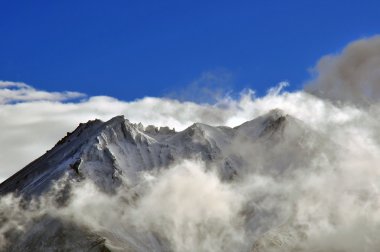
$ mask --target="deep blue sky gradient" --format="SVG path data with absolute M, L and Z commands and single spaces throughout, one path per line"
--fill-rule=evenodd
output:
M 83 0 L 79 1 L 32 1 L 0 0 L 0 80 L 21 81 L 40 89 L 52 91 L 72 90 L 94 95 L 108 95 L 127 100 L 148 96 L 160 96 L 179 91 L 206 72 L 228 77 L 228 81 L 221 81 L 221 86 L 226 85 L 236 91 L 246 88 L 258 90 L 259 94 L 281 81 L 289 81 L 292 89 L 300 88 L 309 75 L 307 70 L 324 54 L 338 52 L 350 41 L 366 36 L 370 36 L 380 32 L 380 1 L 353 0 L 347 1 L 304 1 L 269 0 L 253 1 L 197 1 L 193 0 L 159 1 L 130 0 L 118 1 Z

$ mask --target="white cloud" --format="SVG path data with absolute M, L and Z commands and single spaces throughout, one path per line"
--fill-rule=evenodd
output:
M 77 92 L 49 92 L 35 89 L 27 84 L 18 82 L 0 81 L 0 104 L 5 104 L 26 101 L 32 102 L 33 101 L 63 101 L 75 98 L 79 98 L 84 96 L 84 94 Z

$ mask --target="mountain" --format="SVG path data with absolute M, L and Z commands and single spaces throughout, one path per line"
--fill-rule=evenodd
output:
M 58 181 L 64 184 L 62 191 L 64 196 L 59 198 L 58 204 L 64 206 L 70 199 L 70 189 L 84 181 L 91 181 L 102 192 L 111 197 L 121 190 L 127 193 L 134 191 L 136 194 L 131 201 L 138 201 L 140 196 L 136 188 L 145 187 L 140 183 L 141 172 L 160 172 L 183 160 L 195 159 L 202 160 L 207 168 L 215 172 L 223 183 L 232 184 L 243 179 L 250 174 L 259 173 L 271 174 L 275 177 L 285 176 L 308 162 L 310 157 L 322 145 L 330 145 L 329 141 L 297 119 L 277 109 L 234 128 L 222 126 L 216 127 L 197 122 L 179 133 L 167 127 L 144 126 L 130 122 L 121 115 L 106 122 L 95 120 L 79 125 L 73 132 L 69 133 L 56 144 L 52 149 L 0 184 L 0 196 L 12 193 L 20 196 L 26 201 L 39 197 L 45 197 Z M 34 251 L 43 249 L 53 251 L 92 251 L 162 251 L 175 250 L 166 238 L 154 232 L 142 233 L 136 229 L 127 230 L 128 239 L 122 238 L 113 230 L 98 232 L 71 221 L 64 221 L 56 216 L 45 215 L 34 218 L 23 232 L 8 232 L 5 236 L 9 241 L 6 247 L 6 251 Z M 247 224 L 257 223 L 257 207 L 253 205 L 244 210 Z M 246 246 L 251 247 L 265 230 L 256 228 L 251 233 L 253 243 Z M 3 221 L 0 217 L 0 224 L 9 221 L 6 215 Z
M 66 174 L 80 178 L 84 177 L 92 180 L 100 187 L 107 191 L 111 191 L 119 185 L 119 179 L 123 174 L 130 184 L 135 180 L 136 174 L 141 171 L 165 167 L 176 160 L 198 156 L 205 161 L 218 162 L 225 162 L 223 177 L 230 177 L 240 169 L 236 163 L 231 164 L 231 158 L 228 154 L 228 147 L 235 138 L 250 138 L 248 142 L 254 142 L 259 138 L 271 134 L 279 134 L 291 117 L 277 110 L 235 128 L 223 127 L 214 127 L 197 122 L 181 132 L 176 132 L 166 127 L 157 128 L 151 125 L 145 128 L 140 124 L 132 124 L 121 115 L 106 122 L 96 120 L 81 124 L 72 132 L 59 141 L 53 148 L 2 183 L 0 187 L 0 194 L 15 192 L 26 194 L 39 194 L 48 188 L 51 182 L 60 178 Z

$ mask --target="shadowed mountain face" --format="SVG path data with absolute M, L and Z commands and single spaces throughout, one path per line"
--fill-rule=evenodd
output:
M 163 172 L 185 160 L 196 159 L 205 164 L 206 171 L 215 173 L 223 185 L 233 186 L 252 174 L 270 175 L 274 179 L 291 176 L 300 169 L 306 167 L 312 156 L 321 155 L 333 146 L 327 139 L 305 126 L 302 122 L 279 110 L 274 110 L 262 116 L 234 128 L 213 126 L 197 123 L 178 133 L 166 127 L 157 128 L 153 126 L 144 127 L 140 124 L 134 124 L 120 116 L 105 122 L 96 120 L 81 124 L 71 133 L 58 142 L 55 147 L 8 179 L 0 185 L 0 195 L 12 193 L 22 196 L 16 205 L 25 211 L 40 213 L 45 203 L 41 199 L 49 197 L 49 209 L 64 209 L 70 203 L 73 189 L 85 182 L 91 182 L 103 194 L 111 198 L 117 198 L 126 207 L 138 204 L 144 193 L 146 180 L 142 183 L 141 174 L 155 174 Z M 153 225 L 150 230 L 141 231 L 136 223 L 120 230 L 115 227 L 109 230 L 90 227 L 77 222 L 75 218 L 63 211 L 65 218 L 60 215 L 52 216 L 49 210 L 40 214 L 33 215 L 21 230 L 9 228 L 3 239 L 7 240 L 6 251 L 35 251 L 42 248 L 47 251 L 186 251 L 174 244 L 168 236 Z M 239 210 L 238 218 L 244 234 L 252 237 L 249 243 L 236 240 L 227 246 L 218 248 L 226 251 L 235 247 L 258 251 L 258 239 L 268 229 L 267 225 L 262 225 L 257 212 L 263 212 L 262 216 L 272 216 L 272 212 L 258 209 L 255 204 L 246 204 Z M 0 223 L 7 223 L 12 219 L 4 211 L 0 217 Z M 277 217 L 271 217 L 270 226 L 277 226 Z M 204 247 L 199 251 L 213 251 Z M 196 231 L 197 235 L 207 231 Z M 236 239 L 226 235 L 230 241 Z M 87 213 L 74 213 L 81 216 Z

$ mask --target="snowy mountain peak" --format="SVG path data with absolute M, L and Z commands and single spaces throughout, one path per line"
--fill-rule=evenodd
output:
M 265 139 L 273 134 L 281 136 L 285 133 L 295 138 L 303 132 L 299 130 L 294 131 L 286 130 L 286 124 L 292 124 L 292 128 L 302 128 L 297 120 L 287 115 L 281 110 L 277 109 L 234 128 L 224 127 L 215 127 L 200 123 L 195 123 L 180 133 L 166 127 L 156 127 L 151 125 L 144 128 L 143 124 L 133 124 L 122 116 L 117 116 L 106 122 L 94 120 L 81 124 L 72 132 L 59 141 L 52 149 L 1 184 L 0 189 L 1 194 L 17 190 L 29 194 L 40 193 L 47 189 L 52 181 L 60 178 L 66 174 L 74 178 L 88 178 L 105 191 L 111 191 L 120 184 L 121 176 L 132 185 L 138 176 L 139 172 L 164 167 L 177 160 L 197 157 L 207 162 L 216 162 L 222 164 L 220 167 L 221 177 L 228 178 L 239 170 L 239 162 L 234 162 L 235 158 L 231 156 L 231 145 L 240 142 L 255 142 L 259 139 Z M 275 143 L 281 139 L 272 138 L 271 142 Z

